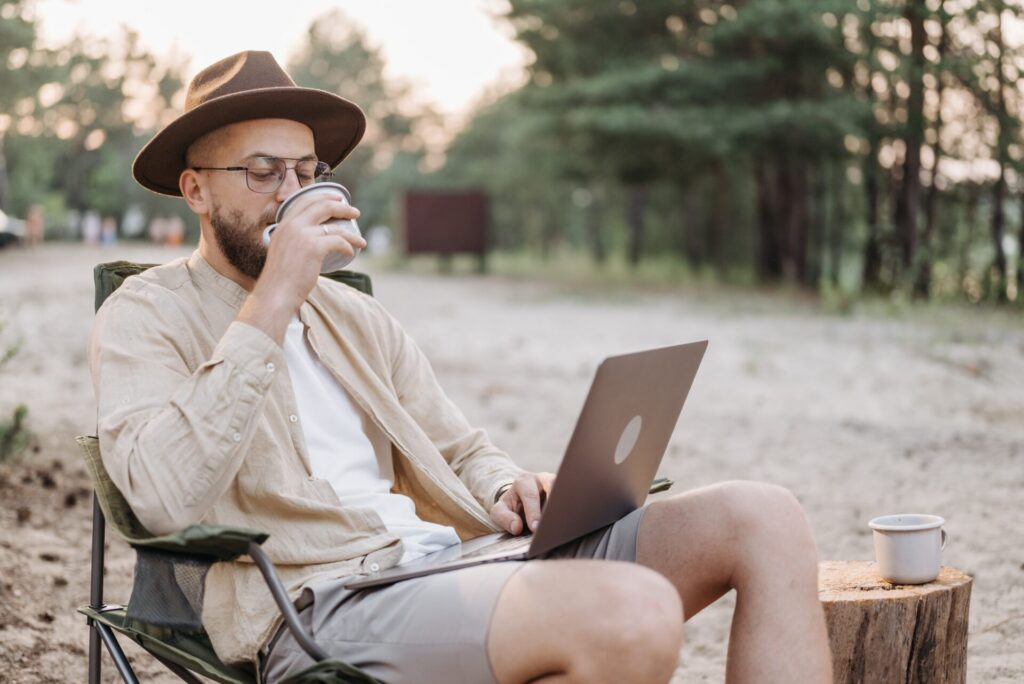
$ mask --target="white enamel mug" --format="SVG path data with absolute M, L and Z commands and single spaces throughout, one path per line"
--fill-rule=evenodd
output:
M 323 182 L 309 185 L 300 189 L 286 198 L 276 212 L 276 223 L 267 226 L 263 233 L 263 242 L 265 246 L 269 244 L 273 233 L 289 209 L 299 197 L 314 194 L 324 194 L 341 198 L 346 204 L 351 205 L 351 197 L 348 190 L 340 184 L 331 182 Z M 326 255 L 321 266 L 321 273 L 328 273 L 342 269 L 348 265 L 361 250 L 355 248 L 355 255 L 351 256 L 342 253 L 330 252 Z M 324 223 L 325 226 L 337 227 L 351 234 L 362 236 L 357 223 L 354 219 L 336 219 Z
M 869 527 L 873 530 L 876 559 L 879 572 L 882 578 L 893 584 L 924 584 L 937 578 L 941 564 L 941 553 L 945 546 L 947 535 L 942 527 L 946 521 L 940 516 L 924 514 L 899 514 L 877 517 L 869 522 Z

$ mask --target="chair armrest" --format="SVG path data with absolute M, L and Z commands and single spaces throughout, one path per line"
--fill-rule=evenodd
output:
M 281 680 L 281 684 L 306 684 L 321 683 L 342 684 L 381 684 L 379 681 L 351 665 L 342 661 L 333 659 L 328 654 L 301 625 L 296 609 L 290 598 L 271 561 L 257 543 L 253 542 L 249 547 L 249 554 L 259 569 L 282 615 L 285 624 L 300 647 L 315 661 L 314 665 L 302 671 L 289 674 L 285 679 Z
M 268 534 L 255 529 L 218 525 L 194 524 L 172 534 L 146 538 L 137 538 L 128 540 L 131 545 L 137 547 L 154 548 L 169 552 L 208 557 L 212 560 L 223 561 L 230 561 L 248 553 L 250 543 L 261 544 L 268 538 Z

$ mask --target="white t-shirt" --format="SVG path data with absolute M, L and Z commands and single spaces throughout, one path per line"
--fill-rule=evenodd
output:
M 303 325 L 296 315 L 289 324 L 283 347 L 284 354 L 295 395 L 313 475 L 331 483 L 343 505 L 374 508 L 389 530 L 401 537 L 404 548 L 402 563 L 459 542 L 459 538 L 453 528 L 423 521 L 416 515 L 414 502 L 408 497 L 390 492 L 394 477 L 390 440 L 351 398 L 316 356 L 305 337 Z

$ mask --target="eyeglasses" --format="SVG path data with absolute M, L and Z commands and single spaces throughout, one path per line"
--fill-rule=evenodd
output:
M 256 157 L 251 160 L 248 166 L 210 167 L 191 167 L 196 171 L 210 170 L 233 171 L 244 171 L 246 175 L 246 184 L 251 191 L 266 194 L 276 192 L 282 185 L 288 170 L 294 170 L 300 186 L 305 186 L 333 176 L 329 164 L 313 159 L 289 159 L 273 157 Z M 294 166 L 287 166 L 286 161 L 295 161 Z

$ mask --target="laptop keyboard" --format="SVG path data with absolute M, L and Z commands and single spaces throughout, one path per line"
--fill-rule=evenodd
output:
M 476 550 L 463 554 L 462 559 L 508 552 L 519 551 L 525 552 L 529 547 L 532 536 L 517 536 L 500 540 Z

